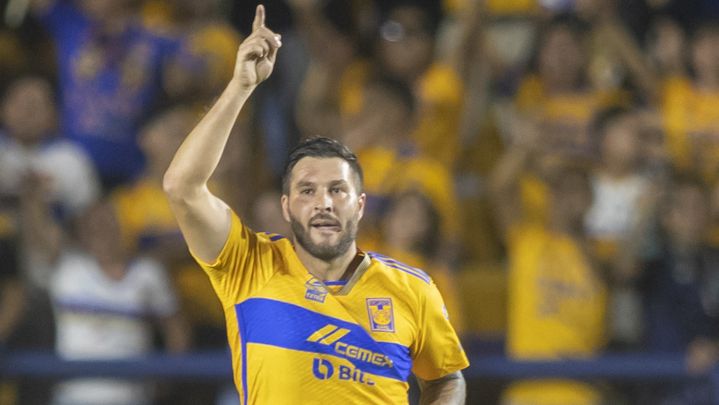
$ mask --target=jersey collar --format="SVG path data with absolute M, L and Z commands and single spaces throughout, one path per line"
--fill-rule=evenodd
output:
M 356 257 L 350 264 L 340 280 L 347 282 L 339 291 L 337 291 L 334 295 L 340 296 L 347 295 L 369 267 L 371 263 L 371 257 L 358 249 Z

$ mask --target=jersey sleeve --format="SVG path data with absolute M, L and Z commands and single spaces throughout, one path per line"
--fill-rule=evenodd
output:
M 457 335 L 449 321 L 444 303 L 436 286 L 432 281 L 425 295 L 420 298 L 420 320 L 418 337 L 413 350 L 413 373 L 422 380 L 434 380 L 463 369 L 470 365 Z
M 229 234 L 224 246 L 215 261 L 211 263 L 206 262 L 193 255 L 196 261 L 208 275 L 213 286 L 224 306 L 233 305 L 249 297 L 267 282 L 271 278 L 275 271 L 271 242 L 260 236 L 244 225 L 234 211 L 231 211 L 231 226 Z

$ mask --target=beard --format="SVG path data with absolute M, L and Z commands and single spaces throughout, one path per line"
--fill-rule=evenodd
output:
M 346 253 L 356 238 L 357 232 L 357 221 L 352 219 L 347 220 L 342 229 L 338 242 L 334 245 L 329 243 L 316 244 L 311 239 L 308 227 L 303 226 L 294 216 L 290 214 L 290 224 L 295 239 L 299 245 L 313 256 L 321 260 L 328 262 Z

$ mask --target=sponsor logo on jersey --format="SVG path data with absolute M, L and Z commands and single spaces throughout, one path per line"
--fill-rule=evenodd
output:
M 313 375 L 320 380 L 329 380 L 333 378 L 342 381 L 349 381 L 374 386 L 375 382 L 370 378 L 368 374 L 357 368 L 351 366 L 334 364 L 327 359 L 319 358 L 314 358 L 312 366 Z
M 306 339 L 307 341 L 321 344 L 333 346 L 335 353 L 345 358 L 358 360 L 367 363 L 382 367 L 392 367 L 392 360 L 386 355 L 340 341 L 341 338 L 350 333 L 350 329 L 340 328 L 332 324 L 328 324 L 316 331 Z
M 313 361 L 313 365 L 312 370 L 314 375 L 317 379 L 324 380 L 328 379 L 332 377 L 334 373 L 334 367 L 330 361 L 326 359 L 314 358 Z
M 328 293 L 328 292 L 322 282 L 315 278 L 311 278 L 305 283 L 306 291 L 305 298 L 308 300 L 315 301 L 323 304 Z
M 390 298 L 367 298 L 366 302 L 369 318 L 371 331 L 378 332 L 395 332 L 394 318 L 393 313 L 392 302 Z

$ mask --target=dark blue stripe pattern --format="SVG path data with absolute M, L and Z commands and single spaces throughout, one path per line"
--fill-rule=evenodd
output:
M 336 281 L 324 281 L 324 285 L 329 286 L 343 286 L 347 284 L 347 281 L 345 280 L 340 280 Z
M 285 236 L 280 234 L 268 234 L 270 242 L 274 242 L 285 238 Z
M 331 355 L 345 359 L 364 372 L 405 382 L 410 374 L 412 362 L 408 347 L 399 344 L 375 341 L 368 332 L 359 325 L 315 312 L 293 304 L 264 298 L 250 298 L 235 306 L 239 324 L 243 347 L 243 388 L 246 389 L 245 375 L 246 347 L 247 343 L 257 343 L 306 352 Z M 335 349 L 336 342 L 332 344 L 324 344 L 319 341 L 311 342 L 307 341 L 308 337 L 329 324 L 351 331 L 338 340 L 344 345 L 353 346 L 386 356 L 391 360 L 392 365 L 379 365 L 344 355 Z

